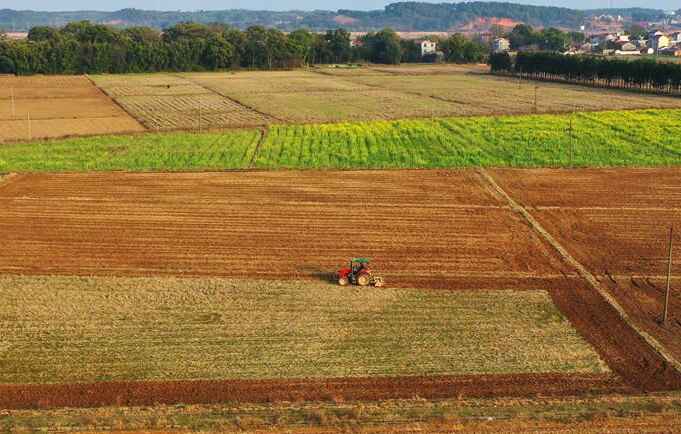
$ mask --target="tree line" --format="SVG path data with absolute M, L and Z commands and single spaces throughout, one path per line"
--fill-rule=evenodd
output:
M 350 33 L 342 29 L 330 30 L 323 33 L 315 33 L 302 29 L 287 33 L 275 29 L 253 26 L 243 31 L 220 24 L 209 25 L 194 23 L 181 23 L 160 31 L 147 27 L 135 27 L 123 29 L 83 21 L 71 23 L 61 28 L 42 26 L 31 28 L 27 40 L 12 40 L 0 37 L 0 72 L 20 75 L 37 74 L 130 73 L 142 72 L 219 70 L 236 68 L 269 69 L 294 68 L 302 65 L 362 62 L 393 64 L 424 61 L 479 62 L 487 58 L 488 46 L 458 35 L 438 41 L 440 53 L 423 57 L 419 46 L 415 41 L 402 39 L 390 29 L 369 33 L 362 37 L 357 45 L 353 46 Z
M 506 53 L 499 53 L 491 55 L 489 60 L 492 72 L 499 73 L 510 73 L 531 79 L 561 81 L 597 86 L 640 90 L 674 94 L 681 93 L 681 64 L 674 63 L 658 62 L 652 59 L 625 60 L 591 56 L 569 56 L 547 52 L 520 52 L 513 58 Z
M 546 51 L 563 51 L 567 49 L 571 46 L 581 44 L 585 42 L 586 38 L 585 34 L 580 32 L 565 32 L 558 29 L 549 27 L 539 30 L 535 30 L 531 25 L 519 24 L 507 35 L 511 48 L 515 50 L 533 48 Z

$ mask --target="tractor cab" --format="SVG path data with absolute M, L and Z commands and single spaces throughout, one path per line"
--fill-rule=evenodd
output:
M 370 271 L 369 267 L 370 259 L 364 258 L 355 258 L 350 261 L 350 269 L 352 270 L 353 274 L 358 274 L 363 270 Z
M 370 259 L 364 258 L 355 258 L 350 260 L 349 267 L 347 268 L 343 268 L 337 272 L 339 286 L 346 286 L 350 284 L 361 286 L 367 286 L 372 285 L 378 287 L 383 286 L 383 278 L 373 275 L 373 274 L 370 268 Z

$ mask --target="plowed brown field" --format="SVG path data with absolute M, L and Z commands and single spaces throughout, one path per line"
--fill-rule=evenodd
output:
M 497 170 L 494 175 L 508 192 L 525 205 L 540 222 L 550 232 L 609 289 L 630 315 L 649 333 L 658 338 L 677 359 L 681 357 L 681 293 L 679 289 L 681 278 L 678 266 L 673 269 L 670 320 L 666 327 L 660 324 L 666 286 L 669 227 L 675 224 L 677 228 L 676 245 L 680 244 L 681 220 L 681 169 L 554 170 L 533 170 L 529 171 Z M 681 264 L 681 247 L 673 250 L 674 264 Z
M 111 174 L 15 175 L 0 185 L 0 228 L 6 241 L 0 252 L 0 273 L 26 274 L 129 275 L 201 275 L 256 278 L 325 279 L 351 255 L 373 256 L 375 265 L 393 286 L 458 289 L 547 288 L 556 304 L 630 389 L 661 390 L 681 388 L 681 377 L 619 317 L 615 310 L 598 294 L 582 282 L 533 231 L 471 171 L 407 171 L 309 172 L 245 172 L 190 174 Z M 536 376 L 510 381 L 517 386 L 498 386 L 496 376 L 490 377 L 490 389 L 499 394 L 527 394 L 529 390 L 564 390 L 567 395 L 593 386 L 580 387 L 581 375 L 551 386 Z M 382 397 L 398 395 L 401 387 L 435 397 L 435 393 L 402 378 L 380 385 Z M 494 174 L 512 187 L 518 172 L 501 171 Z M 471 393 L 485 393 L 484 381 L 478 377 L 470 382 Z M 132 386 L 142 395 L 158 391 L 155 384 Z M 91 386 L 72 386 L 86 402 Z M 441 394 L 459 393 L 459 386 L 437 386 Z M 372 386 L 367 395 L 347 395 L 367 399 L 380 392 Z M 26 389 L 11 396 L 33 396 Z M 610 379 L 608 388 L 623 388 Z M 48 396 L 59 396 L 65 389 L 57 389 Z M 522 177 L 532 179 L 533 172 L 525 172 Z
M 324 401 L 403 399 L 418 397 L 428 399 L 438 399 L 456 397 L 496 397 L 569 396 L 581 394 L 598 394 L 614 392 L 625 393 L 632 390 L 611 375 L 601 374 L 575 376 L 571 375 L 546 374 L 539 375 L 450 376 L 408 377 L 384 377 L 284 380 L 188 381 L 164 382 L 119 382 L 61 385 L 0 385 L 0 408 L 7 409 L 70 407 L 127 406 L 142 406 L 158 404 L 175 404 L 179 402 L 186 404 L 231 402 Z
M 0 273 L 94 275 L 177 275 L 299 279 L 326 279 L 351 256 L 369 256 L 393 286 L 451 288 L 549 288 L 566 285 L 561 264 L 530 228 L 481 185 L 473 172 L 421 171 L 394 172 L 254 172 L 162 175 L 156 174 L 108 174 L 18 175 L 0 188 L 0 206 L 3 210 L 0 229 L 5 236 L 5 248 L 0 249 Z
M 18 408 L 41 406 L 146 405 L 153 402 L 213 402 L 236 399 L 258 401 L 300 399 L 382 399 L 417 395 L 426 397 L 566 395 L 600 391 L 663 390 L 681 387 L 679 373 L 665 364 L 637 333 L 626 325 L 606 301 L 572 274 L 538 236 L 470 171 L 426 171 L 368 172 L 253 172 L 161 175 L 157 174 L 103 174 L 15 175 L 0 185 L 1 229 L 6 239 L 0 254 L 0 272 L 35 274 L 178 275 L 212 275 L 237 277 L 326 279 L 348 256 L 370 255 L 392 285 L 447 288 L 497 288 L 509 287 L 549 289 L 555 303 L 619 377 L 579 375 L 414 377 L 314 380 L 112 383 L 84 385 L 1 386 L 2 406 Z M 606 256 L 616 265 L 617 249 L 596 249 L 584 245 L 622 242 L 606 224 L 597 238 L 572 238 L 561 213 L 586 212 L 569 204 L 580 204 L 578 190 L 586 190 L 584 203 L 597 203 L 600 196 L 617 213 L 630 208 L 639 213 L 674 213 L 674 209 L 658 211 L 650 198 L 660 191 L 667 192 L 671 203 L 676 200 L 674 171 L 631 172 L 632 181 L 621 173 L 578 172 L 573 185 L 565 173 L 497 171 L 494 175 L 508 192 L 529 207 L 530 211 L 586 266 L 600 274 L 598 258 Z M 623 292 L 616 273 L 609 288 L 641 325 L 659 337 L 671 350 L 678 350 L 676 329 L 655 332 L 654 321 L 645 318 L 659 306 L 660 293 L 654 280 L 630 280 L 637 291 Z M 534 187 L 560 193 L 556 202 L 561 209 L 540 209 L 543 194 L 532 200 Z M 651 235 L 629 223 L 624 248 Z M 606 194 L 608 179 L 620 179 L 630 195 Z M 587 225 L 594 217 L 570 223 Z M 621 274 L 628 268 L 611 268 Z

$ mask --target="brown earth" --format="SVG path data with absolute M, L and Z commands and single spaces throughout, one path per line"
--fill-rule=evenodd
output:
M 670 322 L 666 325 L 661 325 L 668 261 L 669 226 L 676 224 L 677 230 L 673 260 L 675 264 L 681 263 L 681 190 L 681 170 L 673 168 L 657 169 L 550 170 L 546 169 L 525 171 L 507 170 L 494 170 L 494 175 L 506 191 L 520 201 L 569 252 L 592 272 L 642 328 L 660 340 L 677 359 L 681 358 L 681 294 L 678 290 L 681 276 L 676 265 L 672 271 L 672 292 L 670 302 Z
M 681 376 L 664 362 L 601 296 L 581 282 L 542 240 L 486 187 L 473 171 L 406 171 L 310 172 L 251 172 L 188 174 L 110 174 L 16 175 L 0 186 L 0 228 L 6 239 L 0 254 L 0 273 L 103 275 L 210 275 L 232 277 L 329 279 L 330 273 L 352 255 L 370 256 L 391 285 L 427 288 L 547 288 L 558 306 L 627 386 L 613 379 L 583 387 L 584 375 L 546 382 L 543 375 L 477 377 L 466 387 L 457 381 L 426 377 L 424 385 L 413 379 L 373 379 L 357 388 L 339 389 L 306 380 L 294 387 L 289 383 L 273 395 L 257 381 L 237 393 L 245 399 L 265 393 L 270 400 L 300 390 L 315 397 L 308 389 L 334 391 L 353 399 L 383 399 L 416 390 L 429 397 L 492 393 L 500 396 L 533 393 L 575 394 L 589 391 L 633 389 L 647 391 L 681 389 Z M 195 392 L 198 383 L 233 387 L 234 382 L 189 383 L 115 385 L 5 386 L 3 396 L 24 397 L 24 406 L 36 405 L 39 395 L 80 402 L 84 405 L 99 405 L 100 395 L 115 396 L 107 387 L 122 387 L 123 399 L 147 399 L 162 387 L 189 399 L 196 394 L 209 400 L 228 392 Z M 579 256 L 565 239 L 556 235 L 575 256 Z M 505 184 L 509 172 L 494 172 Z M 515 196 L 517 187 L 506 190 Z
M 373 257 L 375 268 L 387 276 L 388 284 L 402 287 L 543 289 L 565 285 L 562 266 L 528 226 L 481 186 L 473 172 L 424 171 L 368 172 L 257 172 L 186 174 L 109 174 L 19 175 L 0 188 L 0 231 L 5 234 L 5 248 L 0 249 L 0 269 L 1 273 L 134 276 L 145 275 L 169 275 L 326 280 L 353 255 Z
M 628 393 L 633 391 L 617 378 L 608 374 L 576 375 L 546 374 L 525 375 L 397 377 L 343 378 L 331 379 L 191 381 L 161 382 L 104 382 L 89 384 L 21 385 L 0 385 L 0 408 L 11 409 L 74 407 L 138 406 L 178 403 L 191 404 L 199 403 L 206 404 L 228 402 L 246 403 L 290 401 L 331 401 L 340 402 L 348 400 L 368 401 L 390 399 L 410 399 L 416 397 L 431 399 L 458 397 L 476 398 L 502 396 L 515 397 L 593 395 L 615 392 Z

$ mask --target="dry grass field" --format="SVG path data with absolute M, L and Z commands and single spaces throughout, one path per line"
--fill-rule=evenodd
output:
M 591 111 L 648 108 L 681 108 L 681 100 L 677 98 L 642 95 L 626 92 L 549 83 L 527 82 L 520 83 L 516 80 L 460 70 L 454 70 L 448 74 L 441 73 L 430 75 L 422 73 L 398 72 L 390 72 L 381 68 L 382 75 L 349 75 L 342 77 L 345 80 L 375 88 L 435 98 L 442 101 L 457 103 L 465 107 L 465 114 L 476 115 L 525 114 L 535 112 L 535 85 L 537 88 L 537 105 L 536 112 L 540 113 L 590 110 Z
M 51 138 L 75 135 L 91 135 L 143 131 L 143 127 L 93 85 L 87 78 L 82 76 L 37 77 L 16 77 L 2 76 L 0 80 L 0 142 L 7 141 L 29 140 L 35 138 Z
M 191 130 L 254 127 L 285 123 L 301 124 L 439 117 L 515 115 L 519 114 L 652 108 L 681 108 L 681 99 L 549 83 L 524 83 L 487 74 L 485 66 L 435 65 L 404 65 L 351 68 L 332 68 L 324 67 L 287 71 L 248 71 L 169 74 L 165 73 L 114 75 L 98 75 L 90 77 L 103 92 L 119 104 L 114 104 L 83 76 L 34 77 L 3 77 L 0 81 L 0 139 L 13 141 L 72 135 L 105 134 L 143 130 L 142 126 L 125 114 L 124 110 L 149 130 Z M 28 114 L 33 121 L 29 132 Z
M 568 85 L 547 83 L 519 83 L 515 80 L 487 75 L 483 66 L 435 65 L 405 65 L 397 67 L 321 68 L 291 71 L 182 74 L 186 79 L 273 117 L 280 121 L 292 123 L 337 122 L 347 121 L 425 117 L 495 115 L 564 112 L 579 110 L 599 111 L 604 110 L 647 108 L 681 108 L 681 99 L 644 95 L 618 91 L 586 88 Z M 535 86 L 537 86 L 537 104 L 535 109 Z
M 546 292 L 521 290 L 444 292 L 405 289 L 355 290 L 328 283 L 238 281 L 211 279 L 4 278 L 0 278 L 2 344 L 0 383 L 63 383 L 131 380 L 235 379 L 304 378 L 472 374 L 573 373 L 608 373 L 606 365 L 557 310 Z
M 155 130 L 178 129 L 209 129 L 235 127 L 250 127 L 264 125 L 272 121 L 268 117 L 179 76 L 160 74 L 141 74 L 121 76 L 92 76 L 93 80 L 110 96 L 149 129 Z
M 657 434 L 678 432 L 681 428 L 681 394 L 667 393 L 662 395 L 628 396 L 623 395 L 574 398 L 552 398 L 536 397 L 532 399 L 503 398 L 489 399 L 452 399 L 432 401 L 417 398 L 376 402 L 304 402 L 259 404 L 165 405 L 138 407 L 120 407 L 8 411 L 0 420 L 0 431 L 9 432 L 45 431 L 76 432 L 144 431 L 203 432 L 268 434 L 281 432 L 306 434 L 357 433 L 426 433 L 585 434 Z

